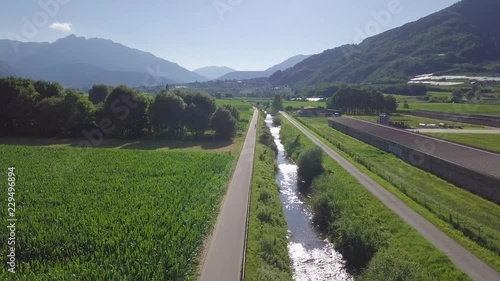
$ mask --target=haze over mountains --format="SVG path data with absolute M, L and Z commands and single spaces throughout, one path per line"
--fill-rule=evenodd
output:
M 368 83 L 405 82 L 414 75 L 437 72 L 458 73 L 500 73 L 500 0 L 463 0 L 455 5 L 411 23 L 366 39 L 360 45 L 345 45 L 313 56 L 282 72 L 278 71 L 270 77 L 271 84 L 280 85 L 290 85 L 298 87 L 317 85 L 323 83 L 336 83 L 340 82 L 357 83 Z
M 103 83 L 111 85 L 125 84 L 132 87 L 144 85 L 149 86 L 174 83 L 204 82 L 210 80 L 241 80 L 268 77 L 271 84 L 279 86 L 307 87 L 325 83 L 403 83 L 413 76 L 428 73 L 455 73 L 496 74 L 500 72 L 500 0 L 464 0 L 452 6 L 416 21 L 366 39 L 358 45 L 344 45 L 312 56 L 298 55 L 264 71 L 239 71 L 226 67 L 203 67 L 192 72 L 174 63 L 157 57 L 150 53 L 127 47 L 109 40 L 92 38 L 88 39 L 71 35 L 51 43 L 24 43 L 0 39 L 0 77 L 12 75 L 60 82 L 64 87 L 81 88 L 88 88 L 97 83 Z
M 109 40 L 92 38 L 88 39 L 71 35 L 51 43 L 28 43 L 14 42 L 7 40 L 0 40 L 0 61 L 18 70 L 21 76 L 60 82 L 63 86 L 76 88 L 89 87 L 96 83 L 105 83 L 111 85 L 126 84 L 130 86 L 153 85 L 172 83 L 183 83 L 208 80 L 207 78 L 183 68 L 177 64 L 157 57 L 149 53 L 127 47 Z
M 230 72 L 234 72 L 237 70 L 228 67 L 208 66 L 207 67 L 203 67 L 195 70 L 193 72 L 197 73 L 211 80 L 213 80 L 223 76 Z
M 288 59 L 281 63 L 273 66 L 264 71 L 237 71 L 228 73 L 222 77 L 218 77 L 218 80 L 242 80 L 258 78 L 267 77 L 271 76 L 275 72 L 279 70 L 285 70 L 294 66 L 298 63 L 309 57 L 309 55 L 298 55 Z
M 150 53 L 130 48 L 110 40 L 94 38 L 88 39 L 71 35 L 51 43 L 25 43 L 7 40 L 0 40 L 0 77 L 11 76 L 18 76 L 40 80 L 56 81 L 66 87 L 77 88 L 88 88 L 95 84 L 102 83 L 113 86 L 124 84 L 132 87 L 143 86 L 153 86 L 171 83 L 181 83 L 202 82 L 219 78 L 230 79 L 249 79 L 259 77 L 268 77 L 276 70 L 282 70 L 291 67 L 308 56 L 299 55 L 290 59 L 265 71 L 251 72 L 251 75 L 246 75 L 227 67 L 203 67 L 192 72 L 175 63 L 159 58 Z

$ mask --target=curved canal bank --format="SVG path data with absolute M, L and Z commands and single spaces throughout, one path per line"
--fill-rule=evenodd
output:
M 323 237 L 315 228 L 312 222 L 312 214 L 303 197 L 297 189 L 297 166 L 288 157 L 284 147 L 280 139 L 280 127 L 274 127 L 271 115 L 267 115 L 265 121 L 271 132 L 278 149 L 278 153 L 276 161 L 279 169 L 276 177 L 276 181 L 280 188 L 282 204 L 288 226 L 289 243 L 288 245 L 289 255 L 292 262 L 294 274 L 294 280 L 354 280 L 344 269 L 344 262 L 341 254 L 335 251 L 333 244 Z

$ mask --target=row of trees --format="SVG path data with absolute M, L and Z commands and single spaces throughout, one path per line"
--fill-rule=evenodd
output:
M 147 135 L 159 135 L 180 138 L 190 135 L 198 137 L 204 135 L 207 130 L 214 130 L 216 138 L 227 140 L 232 139 L 236 133 L 239 114 L 237 110 L 231 106 L 216 107 L 215 101 L 211 96 L 199 93 L 189 93 L 178 90 L 165 91 L 155 96 L 146 95 L 124 86 L 113 88 L 103 85 L 95 85 L 90 91 L 88 96 L 69 89 L 64 89 L 60 84 L 43 81 L 34 81 L 29 79 L 9 78 L 2 78 L 0 82 L 0 135 L 17 136 L 83 136 L 86 132 L 97 129 L 108 135 L 116 137 L 135 137 Z
M 348 114 L 362 114 L 367 115 L 385 113 L 392 113 L 396 111 L 398 105 L 395 97 L 391 95 L 385 96 L 380 92 L 371 90 L 352 88 L 348 87 L 341 89 L 330 98 L 327 101 L 327 107 L 330 109 L 338 109 Z

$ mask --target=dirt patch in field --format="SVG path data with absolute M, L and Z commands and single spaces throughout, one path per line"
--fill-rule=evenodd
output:
M 132 149 L 145 150 L 183 150 L 194 151 L 217 152 L 235 152 L 237 146 L 232 142 L 220 142 L 198 141 L 179 141 L 155 139 L 148 138 L 132 140 L 112 139 L 111 138 L 90 144 L 94 148 Z M 87 140 L 82 138 L 43 138 L 21 137 L 0 137 L 0 144 L 13 145 L 39 146 L 56 147 L 74 147 L 81 146 L 84 140 L 87 144 L 91 143 Z

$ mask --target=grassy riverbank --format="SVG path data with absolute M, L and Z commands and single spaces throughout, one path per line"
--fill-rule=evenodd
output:
M 283 211 L 282 204 L 280 200 L 279 189 L 275 181 L 276 174 L 275 153 L 268 145 L 274 144 L 273 138 L 263 121 L 263 115 L 259 115 L 258 142 L 256 146 L 251 197 L 249 227 L 246 257 L 246 263 L 245 274 L 246 280 L 274 280 L 278 281 L 285 280 L 292 280 L 292 271 L 288 254 L 287 225 Z
M 329 157 L 324 157 L 324 166 L 327 171 L 313 182 L 310 202 L 314 212 L 314 220 L 330 238 L 334 243 L 336 248 L 346 258 L 348 266 L 354 272 L 357 280 L 468 280 L 470 279 L 454 266 L 448 258 L 371 194 L 353 177 L 338 164 Z M 297 159 L 301 151 L 313 143 L 284 118 L 281 133 L 284 146 L 293 159 Z
M 325 118 L 296 118 L 301 122 L 333 149 L 337 151 L 363 171 L 448 235 L 488 264 L 493 268 L 500 272 L 500 222 L 497 217 L 500 212 L 500 206 L 453 185 L 444 180 L 417 168 L 401 160 L 394 156 L 339 132 L 329 127 Z

